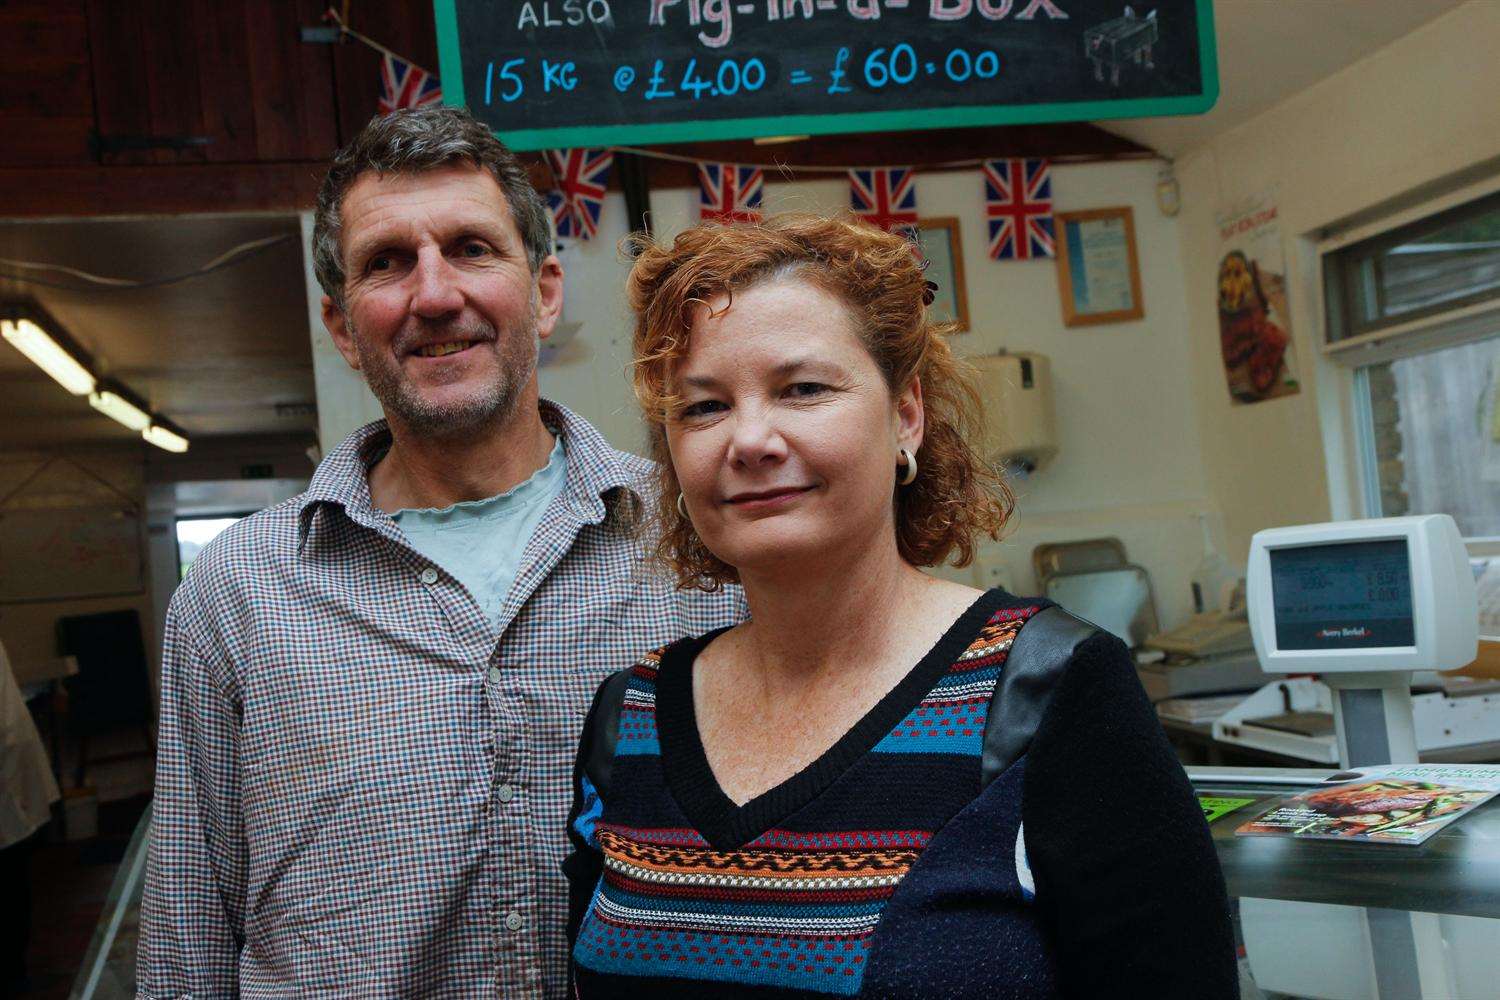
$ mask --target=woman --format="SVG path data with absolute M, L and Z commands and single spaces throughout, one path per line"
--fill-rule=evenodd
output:
M 850 222 L 791 216 L 748 227 L 702 226 L 640 253 L 628 286 L 636 314 L 635 379 L 661 469 L 662 552 L 685 586 L 743 585 L 752 620 L 655 651 L 599 689 L 580 750 L 569 862 L 574 973 L 579 997 L 866 997 L 1235 996 L 1236 976 L 1227 900 L 1207 827 L 1119 642 L 1036 600 L 971 589 L 921 572 L 954 554 L 967 563 L 978 534 L 996 535 L 1011 510 L 1010 495 L 967 445 L 972 400 L 943 336 L 925 317 L 926 282 L 904 239 Z

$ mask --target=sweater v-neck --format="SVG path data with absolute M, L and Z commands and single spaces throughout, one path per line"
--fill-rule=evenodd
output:
M 666 785 L 686 817 L 714 850 L 739 850 L 813 802 L 911 712 L 968 647 L 992 614 L 1006 603 L 1008 595 L 997 589 L 983 593 L 960 615 L 913 668 L 826 751 L 795 774 L 740 806 L 724 792 L 711 768 L 700 736 L 693 697 L 693 668 L 698 656 L 726 627 L 675 643 L 663 652 L 657 676 L 656 722 Z

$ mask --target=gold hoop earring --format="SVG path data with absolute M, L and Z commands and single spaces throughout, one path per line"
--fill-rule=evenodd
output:
M 684 519 L 691 520 L 685 505 L 685 499 L 683 493 L 679 492 L 676 502 L 677 510 Z
M 902 448 L 897 450 L 900 462 L 898 466 L 898 486 L 909 486 L 915 481 L 918 471 L 918 466 L 915 457 L 906 448 Z

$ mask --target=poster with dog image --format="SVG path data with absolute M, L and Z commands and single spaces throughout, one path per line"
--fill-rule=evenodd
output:
M 1277 206 L 1273 195 L 1264 194 L 1219 217 L 1220 249 L 1217 276 L 1217 301 L 1220 343 L 1229 393 L 1236 404 L 1256 403 L 1299 392 L 1299 383 L 1287 303 L 1285 258 Z

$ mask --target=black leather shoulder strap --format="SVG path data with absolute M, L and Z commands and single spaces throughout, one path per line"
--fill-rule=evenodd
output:
M 983 742 L 982 785 L 987 786 L 1026 752 L 1050 701 L 1057 682 L 1079 644 L 1098 631 L 1095 626 L 1057 606 L 1051 606 L 1035 614 L 1022 626 L 1009 651 L 1001 677 L 992 695 Z
M 620 716 L 631 670 L 625 669 L 614 674 L 601 685 L 586 721 L 587 755 L 583 763 L 585 773 L 602 799 L 606 798 L 619 731 Z

